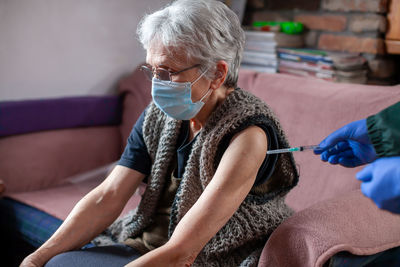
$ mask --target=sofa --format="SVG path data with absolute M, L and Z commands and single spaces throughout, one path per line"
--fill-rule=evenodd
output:
M 86 118 L 79 122 L 59 123 L 37 127 L 6 133 L 0 139 L 0 176 L 6 187 L 5 195 L 0 202 L 0 213 L 5 223 L 12 219 L 16 224 L 25 218 L 28 222 L 20 223 L 20 231 L 29 228 L 31 232 L 39 231 L 46 233 L 39 238 L 34 235 L 21 234 L 23 241 L 30 243 L 32 249 L 42 243 L 61 224 L 78 200 L 103 180 L 115 164 L 122 152 L 133 124 L 151 99 L 150 84 L 137 69 L 120 81 L 118 87 L 119 96 L 89 108 L 88 102 L 66 105 L 55 105 L 56 112 L 46 111 L 40 119 L 29 114 L 19 114 L 19 122 L 29 115 L 33 125 L 37 125 L 58 112 L 70 114 L 82 108 L 77 117 Z M 400 216 L 377 208 L 371 200 L 363 196 L 354 175 L 361 167 L 351 169 L 324 163 L 310 151 L 293 153 L 300 173 L 299 184 L 287 194 L 286 202 L 294 210 L 294 214 L 280 225 L 272 234 L 265 245 L 258 266 L 324 266 L 336 255 L 346 252 L 352 255 L 373 255 L 400 246 Z M 297 77 L 284 74 L 270 74 L 241 70 L 238 85 L 263 99 L 277 114 L 292 146 L 317 144 L 327 135 L 344 124 L 370 115 L 400 100 L 400 86 L 380 86 L 334 83 L 312 78 Z M 144 183 L 129 201 L 121 216 L 136 206 L 145 187 Z M 40 219 L 26 219 L 27 213 L 24 209 L 42 213 Z M 9 201 L 19 204 L 23 209 L 9 207 Z M 101 115 L 101 110 L 112 110 L 106 114 Z

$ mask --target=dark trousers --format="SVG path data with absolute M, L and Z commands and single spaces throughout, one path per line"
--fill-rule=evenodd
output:
M 128 246 L 121 244 L 116 245 L 100 247 L 94 247 L 73 251 L 66 252 L 55 256 L 44 267 L 98 267 L 104 266 L 111 267 L 119 267 L 123 266 L 140 257 L 140 253 L 134 249 Z

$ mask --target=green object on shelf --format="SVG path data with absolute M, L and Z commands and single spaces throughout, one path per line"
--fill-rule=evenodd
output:
M 303 24 L 299 22 L 288 21 L 284 22 L 266 21 L 257 21 L 253 22 L 253 27 L 261 28 L 262 27 L 267 26 L 271 26 L 271 27 L 280 25 L 280 31 L 285 33 L 288 34 L 299 34 L 303 32 L 304 28 Z

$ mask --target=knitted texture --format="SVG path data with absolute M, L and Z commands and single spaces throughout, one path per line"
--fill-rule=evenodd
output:
M 270 234 L 284 220 L 291 215 L 291 210 L 284 204 L 284 195 L 297 184 L 298 176 L 293 157 L 290 153 L 280 154 L 272 176 L 262 185 L 254 187 L 230 219 L 206 245 L 197 257 L 193 266 L 256 266 L 263 247 Z M 169 236 L 171 236 L 177 224 L 197 200 L 213 177 L 222 154 L 219 150 L 221 141 L 224 137 L 232 135 L 251 125 L 273 125 L 277 131 L 279 147 L 288 147 L 289 145 L 277 118 L 266 104 L 248 92 L 238 89 L 228 95 L 224 102 L 212 113 L 207 122 L 193 144 L 180 185 L 176 194 L 172 207 L 169 229 Z M 151 173 L 148 178 L 148 186 L 137 209 L 112 225 L 108 231 L 115 241 L 122 242 L 129 237 L 133 237 L 142 233 L 145 227 L 152 223 L 152 219 L 165 182 L 168 177 L 167 171 L 176 150 L 176 143 L 180 128 L 181 122 L 168 117 L 151 102 L 147 111 L 143 127 L 143 136 L 151 158 L 153 162 Z

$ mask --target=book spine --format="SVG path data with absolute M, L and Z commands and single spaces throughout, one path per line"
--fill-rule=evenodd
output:
M 298 55 L 291 54 L 287 53 L 279 52 L 278 50 L 278 54 L 279 58 L 295 61 L 306 61 L 316 63 L 322 62 L 321 63 L 331 64 L 332 62 L 323 58 L 323 57 L 316 56 Z
M 254 71 L 268 73 L 275 73 L 277 72 L 277 68 L 275 67 L 262 66 L 251 64 L 241 64 L 241 68 L 244 69 L 252 70 Z
M 259 41 L 274 42 L 275 40 L 275 33 L 269 32 L 259 32 L 245 31 L 245 34 L 246 42 L 249 41 Z
M 300 69 L 304 70 L 317 72 L 329 74 L 333 74 L 335 72 L 334 71 L 330 69 L 326 69 L 326 67 L 322 64 L 318 64 L 307 62 L 299 62 L 284 60 L 280 60 L 279 62 L 280 66 L 290 67 L 291 68 Z

